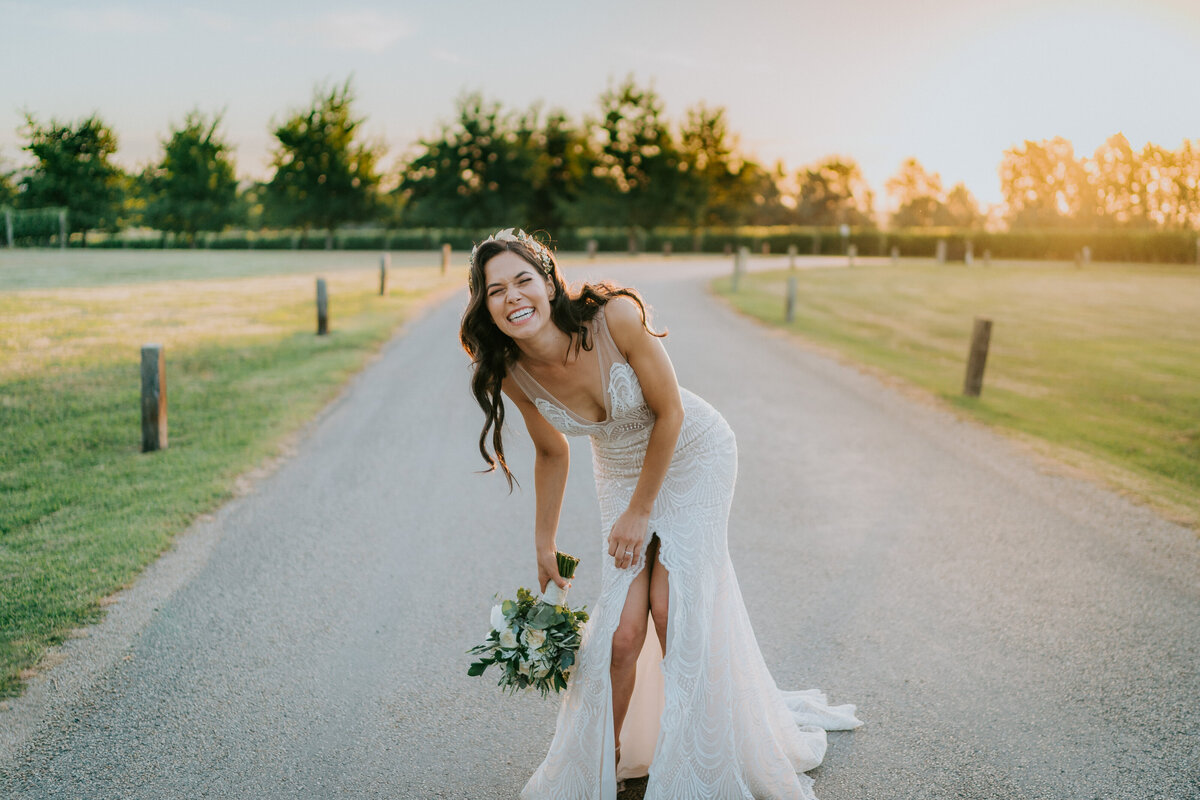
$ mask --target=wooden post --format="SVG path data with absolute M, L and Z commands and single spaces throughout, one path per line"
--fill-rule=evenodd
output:
M 663 257 L 670 257 L 672 253 L 672 242 L 668 240 L 663 243 Z
M 318 324 L 317 335 L 324 335 L 328 333 L 328 296 L 326 282 L 324 278 L 318 278 L 316 283 L 317 291 L 317 308 Z
M 12 210 L 6 207 L 4 210 L 5 217 L 6 239 L 8 248 L 14 247 L 14 237 L 12 217 Z M 1198 239 L 1198 253 L 1200 253 L 1200 239 Z
M 939 265 L 944 265 L 946 261 L 947 245 L 945 238 L 937 241 L 936 254 L 936 260 Z
M 963 389 L 963 395 L 978 397 L 981 391 L 984 371 L 989 346 L 992 323 L 990 319 L 975 317 L 974 325 Z
M 67 240 L 68 236 L 67 229 L 67 213 L 65 209 L 61 209 L 58 214 L 59 220 L 59 227 L 60 249 L 65 249 L 67 246 Z
M 380 296 L 387 296 L 388 271 L 390 266 L 390 253 L 384 252 L 380 258 L 380 281 L 379 292 Z
M 974 257 L 973 246 L 973 242 L 969 241 L 966 244 L 966 248 L 964 258 L 965 265 L 969 267 L 973 265 Z
M 441 275 L 445 276 L 449 267 L 451 256 L 451 245 L 448 243 L 443 243 L 442 248 Z
M 763 242 L 761 248 L 761 253 L 765 256 L 770 255 L 771 249 L 769 242 Z
M 728 257 L 733 254 L 733 248 L 732 243 L 726 242 L 723 247 L 723 254 Z M 1200 242 L 1200 240 L 1197 241 Z
M 891 263 L 893 267 L 898 266 L 899 254 L 899 246 L 893 245 L 891 249 L 890 255 L 891 259 Z
M 795 264 L 795 245 L 789 248 L 790 265 L 789 266 L 789 275 L 785 311 L 786 322 L 790 324 L 794 321 L 797 290 L 797 278 Z
M 745 267 L 745 261 L 748 257 L 748 248 L 742 245 L 738 250 L 734 258 L 734 267 L 731 290 L 733 292 L 737 292 L 739 285 L 741 274 Z
M 985 249 L 983 255 L 983 263 L 985 268 L 991 266 L 991 253 L 990 249 Z
M 596 257 L 598 249 L 598 244 L 597 240 L 593 238 L 588 240 L 587 245 L 587 256 L 589 260 L 594 260 Z
M 1090 246 L 1083 246 L 1081 253 L 1083 266 L 1090 266 L 1091 262 L 1091 251 Z
M 162 344 L 145 344 L 141 350 L 141 400 L 142 422 L 142 452 L 151 452 L 167 448 L 168 442 L 166 382 L 165 375 L 165 358 Z
M 854 244 L 848 244 L 847 251 L 848 266 L 853 268 L 857 254 L 857 246 Z

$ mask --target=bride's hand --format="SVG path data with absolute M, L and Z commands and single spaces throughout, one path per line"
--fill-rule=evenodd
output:
M 554 551 L 538 555 L 538 578 L 540 591 L 544 593 L 549 581 L 553 580 L 560 588 L 567 588 L 569 584 L 567 580 L 560 575 L 556 553 Z
M 629 568 L 639 560 L 649 521 L 649 514 L 627 508 L 615 522 L 609 536 L 609 555 L 614 557 L 617 568 Z

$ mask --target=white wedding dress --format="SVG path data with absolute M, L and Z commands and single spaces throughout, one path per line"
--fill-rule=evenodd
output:
M 622 731 L 620 772 L 613 768 L 614 737 L 610 669 L 611 644 L 631 582 L 645 566 L 644 559 L 632 569 L 618 569 L 607 551 L 607 534 L 630 500 L 639 476 L 654 419 L 634 371 L 615 346 L 601 310 L 590 324 L 605 389 L 606 417 L 602 422 L 587 421 L 562 405 L 517 364 L 510 373 L 549 423 L 566 435 L 590 435 L 603 533 L 597 552 L 602 566 L 602 589 L 584 629 L 577 664 L 562 699 L 553 740 L 546 757 L 520 793 L 525 800 L 616 800 L 617 779 L 649 775 L 645 800 L 736 800 L 740 798 L 813 798 L 812 779 L 802 773 L 820 764 L 826 749 L 826 731 L 859 727 L 854 705 L 829 706 L 821 691 L 780 692 L 764 663 L 747 614 L 727 548 L 727 524 L 737 469 L 736 438 L 723 417 L 701 398 L 681 387 L 685 418 L 670 468 L 654 505 L 642 551 L 655 531 L 659 538 L 659 559 L 670 572 L 667 653 L 663 659 L 652 619 L 638 664 L 635 688 Z

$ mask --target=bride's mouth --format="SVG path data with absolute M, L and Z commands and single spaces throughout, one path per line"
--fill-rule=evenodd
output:
M 509 314 L 507 318 L 510 323 L 518 325 L 522 324 L 532 316 L 535 310 L 533 307 L 525 307 Z

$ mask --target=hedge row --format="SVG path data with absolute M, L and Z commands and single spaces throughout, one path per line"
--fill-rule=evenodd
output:
M 984 232 L 949 229 L 912 229 L 893 231 L 854 229 L 844 238 L 836 228 L 808 228 L 781 226 L 701 229 L 667 228 L 631 233 L 624 229 L 586 228 L 558 231 L 552 245 L 563 251 L 585 251 L 589 240 L 596 240 L 599 252 L 661 252 L 668 243 L 674 253 L 700 252 L 709 253 L 731 252 L 744 245 L 759 254 L 765 245 L 771 253 L 784 253 L 793 244 L 800 254 L 840 255 L 852 243 L 860 256 L 887 256 L 895 246 L 903 257 L 935 257 L 939 241 L 946 240 L 947 259 L 962 261 L 970 243 L 977 258 L 987 252 L 996 259 L 1074 259 L 1087 246 L 1094 261 L 1200 263 L 1200 237 L 1194 231 L 1133 231 L 1129 230 Z M 422 228 L 418 229 L 348 229 L 327 237 L 323 231 L 304 236 L 298 231 L 231 231 L 198 237 L 195 247 L 215 249 L 277 249 L 418 250 L 433 250 L 448 242 L 456 250 L 467 249 L 490 234 L 491 230 Z M 87 246 L 138 248 L 192 247 L 187 240 L 153 232 L 127 232 L 120 235 L 90 234 Z M 71 245 L 79 246 L 79 235 L 74 235 Z

